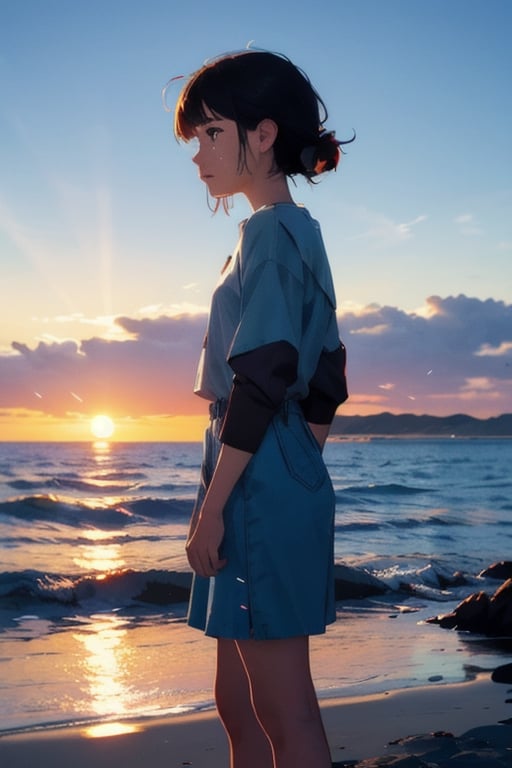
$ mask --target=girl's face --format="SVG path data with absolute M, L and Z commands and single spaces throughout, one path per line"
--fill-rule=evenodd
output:
M 247 185 L 253 179 L 250 171 L 251 163 L 251 131 L 247 137 L 247 164 L 239 168 L 240 150 L 240 144 L 236 122 L 228 119 L 217 118 L 207 110 L 207 122 L 197 126 L 194 132 L 194 136 L 198 143 L 198 149 L 192 160 L 198 167 L 201 180 L 205 182 L 212 197 L 220 198 L 239 193 L 247 193 Z

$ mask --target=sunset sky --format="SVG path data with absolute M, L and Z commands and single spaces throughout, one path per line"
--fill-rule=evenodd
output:
M 237 240 L 237 222 L 248 214 L 247 205 L 239 199 L 230 214 L 212 217 L 189 150 L 173 140 L 171 116 L 161 108 L 160 90 L 169 78 L 193 72 L 209 57 L 248 45 L 283 52 L 307 72 L 329 107 L 328 126 L 342 139 L 358 132 L 339 169 L 312 188 L 299 181 L 293 195 L 320 220 L 331 261 L 338 298 L 340 329 L 348 350 L 350 399 L 339 413 L 411 412 L 444 415 L 461 412 L 484 418 L 512 411 L 512 66 L 512 2 L 502 0 L 330 0 L 317 5 L 303 0 L 176 3 L 168 0 L 26 0 L 0 4 L 0 440 L 91 440 L 90 420 L 99 413 L 112 417 L 119 440 L 199 439 L 205 422 L 205 402 L 192 394 L 196 362 L 205 328 L 209 297 L 221 267 Z

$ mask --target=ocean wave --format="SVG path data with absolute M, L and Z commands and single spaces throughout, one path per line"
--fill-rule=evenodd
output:
M 398 518 L 387 521 L 387 525 L 398 528 L 411 529 L 419 527 L 423 527 L 428 525 L 433 526 L 452 526 L 465 525 L 467 524 L 463 521 L 453 517 L 445 518 L 431 515 L 420 518 L 413 518 L 409 517 L 405 518 Z
M 9 549 L 19 548 L 23 546 L 30 546 L 35 544 L 40 547 L 45 545 L 62 547 L 67 546 L 91 546 L 90 536 L 80 534 L 80 532 L 73 533 L 69 536 L 65 536 L 60 533 L 57 540 L 54 534 L 45 535 L 38 532 L 33 536 L 16 536 L 2 537 L 2 548 Z M 162 536 L 161 532 L 151 533 L 149 527 L 138 530 L 146 531 L 133 535 L 124 532 L 119 534 L 116 530 L 110 537 L 105 531 L 102 532 L 101 541 L 102 546 L 125 546 L 129 544 L 156 543 L 173 540 L 183 540 L 184 534 Z
M 476 576 L 450 570 L 446 565 L 436 562 L 429 562 L 425 564 L 418 563 L 412 564 L 393 564 L 383 568 L 376 567 L 372 569 L 372 574 L 381 581 L 393 592 L 405 593 L 433 601 L 447 601 L 464 597 L 469 592 L 476 581 Z
M 27 491 L 35 491 L 47 489 L 59 489 L 67 491 L 86 493 L 91 494 L 126 493 L 139 487 L 140 483 L 126 482 L 117 481 L 113 482 L 111 478 L 109 482 L 103 479 L 95 479 L 83 480 L 72 478 L 61 477 L 50 477 L 45 480 L 31 480 L 17 479 L 12 481 L 8 481 L 6 485 L 14 490 Z
M 343 488 L 338 494 L 343 494 L 372 495 L 410 495 L 430 493 L 435 492 L 435 489 L 425 487 L 421 488 L 395 483 L 388 484 L 370 484 L 362 486 L 351 486 Z
M 98 578 L 47 573 L 34 570 L 26 570 L 22 572 L 6 573 L 0 574 L 0 608 L 12 612 L 24 611 L 29 609 L 37 612 L 39 616 L 49 615 L 60 607 L 60 613 L 68 613 L 69 609 L 80 612 L 91 613 L 101 610 L 133 610 L 138 606 L 143 605 L 147 611 L 150 606 L 161 608 L 172 604 L 185 603 L 188 599 L 192 575 L 173 571 L 153 570 L 144 572 L 128 570 L 119 572 L 114 572 Z
M 348 532 L 352 531 L 359 532 L 365 532 L 381 530 L 382 526 L 380 523 L 366 522 L 357 522 L 353 521 L 348 523 L 338 522 L 335 525 L 335 532 Z
M 175 614 L 184 615 L 193 575 L 189 572 L 152 569 L 145 571 L 127 570 L 102 574 L 100 578 L 89 575 L 69 575 L 32 570 L 17 572 L 5 572 L 0 574 L 0 606 L 5 626 L 12 626 L 11 620 L 17 616 L 31 614 L 39 618 L 60 619 L 106 611 L 130 615 L 141 615 L 170 610 Z M 367 574 L 391 593 L 404 594 L 438 602 L 459 599 L 469 593 L 477 578 L 473 576 L 450 571 L 447 566 L 439 563 L 379 564 L 375 562 L 373 568 L 369 562 L 363 569 L 348 568 L 355 574 Z
M 426 515 L 422 517 L 399 517 L 392 519 L 375 521 L 359 520 L 350 520 L 344 523 L 342 514 L 340 519 L 336 522 L 335 531 L 346 531 L 364 532 L 382 530 L 391 527 L 405 530 L 419 528 L 423 528 L 427 526 L 436 526 L 441 527 L 462 526 L 466 525 L 465 521 L 452 517 L 440 517 L 436 515 Z
M 181 520 L 190 517 L 193 503 L 191 499 L 160 499 L 144 498 L 127 500 L 120 504 L 109 505 L 100 503 L 94 504 L 77 500 L 65 500 L 52 494 L 21 497 L 0 503 L 0 520 L 11 518 L 32 522 L 47 522 L 75 527 L 91 526 L 106 529 L 113 527 L 120 527 L 143 522 L 160 521 L 164 519 Z
M 140 486 L 143 491 L 148 492 L 164 493 L 176 491 L 180 486 L 170 483 L 148 484 L 145 483 Z M 195 485 L 194 488 L 195 491 Z
M 124 481 L 128 479 L 132 480 L 144 480 L 148 475 L 137 470 L 122 469 L 124 470 L 108 472 L 100 475 L 94 476 L 94 479 L 99 480 Z

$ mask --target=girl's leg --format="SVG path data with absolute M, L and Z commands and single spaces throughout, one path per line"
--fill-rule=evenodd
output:
M 249 682 L 234 640 L 217 639 L 217 666 L 215 686 L 215 695 L 218 712 L 227 734 L 230 746 L 230 768 L 273 768 L 272 751 L 268 739 L 258 721 L 252 706 Z
M 331 768 L 331 757 L 311 676 L 309 660 L 309 637 L 296 637 L 288 639 L 258 641 L 254 640 L 235 641 L 250 682 L 253 706 L 261 723 L 271 742 L 274 756 L 275 768 Z

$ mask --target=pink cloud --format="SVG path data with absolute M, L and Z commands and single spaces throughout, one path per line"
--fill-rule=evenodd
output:
M 14 341 L 12 346 L 19 354 L 0 358 L 0 378 L 3 384 L 0 391 L 0 408 L 36 407 L 54 415 L 62 415 L 71 411 L 91 412 L 100 408 L 107 408 L 115 414 L 136 416 L 146 414 L 200 413 L 205 407 L 192 392 L 196 364 L 205 329 L 207 318 L 203 315 L 138 320 L 119 317 L 118 324 L 133 335 L 132 339 L 120 341 L 92 338 L 81 342 L 41 343 L 34 349 Z
M 512 412 L 512 305 L 490 299 L 485 301 L 460 295 L 443 299 L 437 296 L 428 298 L 428 311 L 427 315 L 410 314 L 396 308 L 373 305 L 358 313 L 350 312 L 341 317 L 342 330 L 348 350 L 350 391 L 358 394 L 361 403 L 363 393 L 367 394 L 369 404 L 377 392 L 385 398 L 384 407 L 392 411 L 410 410 L 412 397 L 415 412 L 441 415 L 468 408 L 470 403 L 472 413 Z M 494 349 L 494 355 L 482 355 L 482 349 Z M 483 380 L 488 383 L 484 391 L 477 383 Z
M 512 411 L 512 305 L 490 299 L 485 301 L 460 295 L 446 298 L 430 297 L 426 314 L 407 313 L 397 308 L 372 305 L 361 311 L 349 311 L 340 317 L 341 335 L 348 349 L 349 406 L 354 413 L 359 409 L 402 411 L 440 415 L 461 411 L 483 416 Z M 107 408 L 115 416 L 205 413 L 205 403 L 192 394 L 196 366 L 206 325 L 206 314 L 138 319 L 120 316 L 116 322 L 132 338 L 120 340 L 110 340 L 94 337 L 83 341 L 41 342 L 33 350 L 23 343 L 13 342 L 12 347 L 18 353 L 0 357 L 0 408 L 39 410 L 57 416 L 72 412 L 88 413 Z

